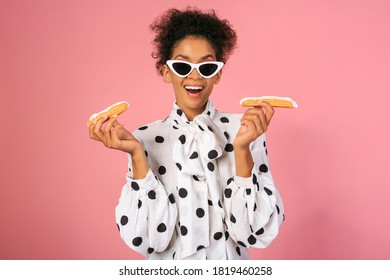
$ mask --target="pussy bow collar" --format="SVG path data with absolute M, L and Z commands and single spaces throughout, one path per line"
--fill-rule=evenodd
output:
M 172 159 L 175 163 L 178 169 L 178 189 L 180 198 L 184 193 L 188 194 L 189 199 L 185 202 L 186 195 L 181 203 L 179 214 L 180 230 L 182 237 L 182 258 L 195 253 L 199 246 L 203 246 L 207 247 L 209 243 L 209 232 L 208 205 L 212 204 L 215 209 L 222 214 L 223 210 L 221 202 L 222 193 L 223 189 L 221 185 L 217 159 L 222 156 L 225 147 L 227 143 L 227 138 L 219 128 L 213 121 L 216 111 L 211 101 L 208 101 L 205 110 L 191 121 L 188 120 L 184 113 L 175 102 L 168 120 L 172 122 L 172 126 L 177 132 L 177 140 L 174 140 L 172 155 Z M 203 209 L 205 216 L 201 219 L 193 219 L 193 213 L 199 209 Z M 186 240 L 192 240 L 187 243 Z

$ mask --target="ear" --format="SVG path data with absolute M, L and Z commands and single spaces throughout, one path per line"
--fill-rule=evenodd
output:
M 218 84 L 221 78 L 222 74 L 222 69 L 216 74 L 215 78 L 216 76 L 214 84 Z
M 170 83 L 172 82 L 170 69 L 169 69 L 167 65 L 163 65 L 163 69 L 162 69 L 164 80 L 166 83 Z

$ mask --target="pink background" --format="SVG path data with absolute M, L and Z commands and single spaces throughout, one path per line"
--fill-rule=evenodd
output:
M 108 149 L 89 139 L 86 124 L 90 114 L 120 100 L 131 102 L 131 110 L 119 118 L 131 131 L 141 125 L 167 116 L 174 100 L 172 89 L 155 73 L 154 62 L 150 55 L 152 35 L 147 28 L 154 18 L 169 7 L 185 8 L 183 1 L 114 1 L 44 0 L 38 1 L 0 0 L 0 70 L 1 116 L 0 237 L 0 259 L 136 259 L 143 258 L 129 249 L 120 238 L 114 219 L 114 209 L 125 179 L 127 164 L 124 153 Z M 276 241 L 267 249 L 250 251 L 252 258 L 269 259 L 390 259 L 389 177 L 390 29 L 390 4 L 387 0 L 303 1 L 221 1 L 191 1 L 200 8 L 215 8 L 220 16 L 229 19 L 239 34 L 239 48 L 224 69 L 223 78 L 213 93 L 212 100 L 220 111 L 243 112 L 238 103 L 242 97 L 256 95 L 278 95 L 294 97 L 300 107 L 296 110 L 278 109 L 267 136 L 272 171 L 285 203 L 286 220 Z

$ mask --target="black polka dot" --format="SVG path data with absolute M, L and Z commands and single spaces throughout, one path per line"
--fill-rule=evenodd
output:
M 214 239 L 217 240 L 221 239 L 223 235 L 223 233 L 222 232 L 218 232 L 214 234 Z
M 160 175 L 164 175 L 166 172 L 166 168 L 164 166 L 160 166 L 158 170 L 158 171 Z
M 141 245 L 143 240 L 142 241 L 142 237 L 137 237 L 132 240 L 132 244 L 137 247 Z
M 264 228 L 261 228 L 254 234 L 259 235 L 260 235 L 264 233 Z
M 258 183 L 257 176 L 254 174 L 253 173 L 252 181 L 254 185 Z
M 183 144 L 185 144 L 186 140 L 186 136 L 185 135 L 181 135 L 179 138 L 180 142 Z
M 278 206 L 279 205 L 276 205 L 277 213 L 280 214 L 280 210 Z
M 137 192 L 139 190 L 139 186 L 138 183 L 133 181 L 132 183 L 131 181 L 131 185 L 132 189 L 136 190 Z
M 190 159 L 194 159 L 198 158 L 198 154 L 196 151 L 191 154 Z
M 148 153 L 145 149 L 145 156 L 148 157 Z
M 180 163 L 176 163 L 176 165 L 181 172 L 182 168 L 182 167 Z
M 285 221 L 285 214 L 283 214 L 283 221 Z
M 220 117 L 220 121 L 223 123 L 229 123 L 229 119 L 225 117 L 222 117 L 221 119 Z
M 227 188 L 224 190 L 224 194 L 226 198 L 231 198 L 232 193 L 232 189 L 231 188 Z
M 180 188 L 179 191 L 179 195 L 182 199 L 183 198 L 187 197 L 188 193 L 186 189 L 184 188 Z
M 173 126 L 172 127 L 172 128 L 177 130 L 178 128 L 179 127 Z
M 173 194 L 170 194 L 168 198 L 171 204 L 174 204 L 175 203 L 175 199 Z
M 233 214 L 231 214 L 230 219 L 230 220 L 232 223 L 236 223 L 236 219 Z
M 180 226 L 180 231 L 182 236 L 183 236 L 187 235 L 188 231 L 188 229 L 184 226 Z
M 116 222 L 117 229 L 120 231 L 120 227 Z
M 269 196 L 273 194 L 271 190 L 265 187 L 264 186 L 264 191 L 268 194 L 266 195 L 270 195 Z
M 229 143 L 226 145 L 224 150 L 227 152 L 233 152 L 234 150 L 234 146 L 230 143 Z
M 218 152 L 215 150 L 211 150 L 208 154 L 209 159 L 214 159 L 218 156 Z
M 257 208 L 257 204 L 255 203 L 254 202 L 254 207 L 253 211 L 255 212 Z
M 236 242 L 241 246 L 244 247 L 248 247 L 245 245 L 246 244 L 241 241 Z
M 205 213 L 205 212 L 202 208 L 198 208 L 196 211 L 196 215 L 199 219 L 200 218 L 204 217 Z
M 203 249 L 204 249 L 206 248 L 202 245 L 201 245 L 197 247 L 197 251 L 199 251 Z
M 225 234 L 225 240 L 229 240 L 228 239 L 230 235 L 228 231 L 226 231 Z
M 210 130 L 208 131 L 214 132 L 212 128 L 209 126 L 206 127 Z
M 213 172 L 215 168 L 214 164 L 211 162 L 210 161 L 207 165 L 207 167 L 209 170 L 209 171 Z
M 166 231 L 167 229 L 166 225 L 164 223 L 160 223 L 157 228 L 157 231 L 161 233 Z
M 156 192 L 153 190 L 152 190 L 148 192 L 148 195 L 149 199 L 154 199 L 152 200 L 156 199 Z
M 239 247 L 236 247 L 236 251 L 239 256 L 241 256 L 241 252 Z
M 150 247 L 148 249 L 148 254 L 152 254 L 154 251 L 154 249 Z
M 208 200 L 208 204 L 209 206 L 213 206 L 213 204 L 211 200 Z
M 155 142 L 159 143 L 163 143 L 164 142 L 164 138 L 161 136 L 156 136 L 155 138 Z
M 193 179 L 196 181 L 200 181 L 198 177 L 195 175 L 193 175 Z
M 223 208 L 222 204 L 220 200 L 218 200 L 218 206 L 221 208 Z
M 251 189 L 246 189 L 246 194 L 249 195 L 251 194 Z
M 266 147 L 266 141 L 264 141 L 263 144 L 264 147 Z
M 138 129 L 140 130 L 145 130 L 149 127 L 147 126 L 143 126 Z
M 129 220 L 127 216 L 123 215 L 121 218 L 120 222 L 122 226 L 125 226 L 128 222 Z
M 183 112 L 181 109 L 177 109 L 177 111 L 176 111 L 179 116 L 182 116 Z
M 227 182 L 228 186 L 233 180 L 234 182 L 234 178 L 232 177 L 228 179 Z
M 140 209 L 142 205 L 142 201 L 140 200 L 138 200 L 138 209 Z
M 209 112 L 208 110 L 207 115 L 209 115 L 210 117 L 211 113 L 210 110 Z
M 199 125 L 198 128 L 202 131 L 204 131 L 203 127 Z
M 255 237 L 252 235 L 247 239 L 247 240 L 250 245 L 254 245 L 257 241 Z
M 176 252 L 174 252 L 172 256 L 173 259 L 175 259 L 175 256 Z
M 264 173 L 268 172 L 268 168 L 266 164 L 261 164 L 259 168 L 260 172 Z

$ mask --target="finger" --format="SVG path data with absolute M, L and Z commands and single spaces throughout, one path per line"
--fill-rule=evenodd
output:
M 112 136 L 113 124 L 116 120 L 117 115 L 115 115 L 111 117 L 106 121 L 104 128 L 103 129 L 102 128 L 105 139 L 106 146 L 111 147 L 112 147 Z
M 266 117 L 262 108 L 260 107 L 257 108 L 253 108 L 248 110 L 246 115 L 248 116 L 252 116 L 256 117 L 252 120 L 256 122 L 255 123 L 258 129 L 257 129 L 260 135 L 268 129 L 268 123 L 266 119 Z
M 102 130 L 103 123 L 107 120 L 108 116 L 106 115 L 104 116 L 98 120 L 94 126 L 93 131 L 94 134 L 101 142 L 105 143 L 105 138 L 103 133 Z
M 251 123 L 253 124 L 255 130 L 257 135 L 260 135 L 263 131 L 263 125 L 260 118 L 257 114 L 247 114 L 244 119 L 248 124 Z
M 258 112 L 258 116 L 260 120 L 260 123 L 262 127 L 262 133 L 266 131 L 267 131 L 268 127 L 268 123 L 266 119 L 266 117 L 263 110 L 262 110 Z
M 94 123 L 93 124 L 89 126 L 89 135 L 91 139 L 99 141 L 101 140 L 95 135 L 94 131 L 96 123 L 96 122 Z
M 263 109 L 264 107 L 265 113 L 267 124 L 269 124 L 273 116 L 275 111 L 273 107 L 268 103 L 263 101 L 261 102 Z
M 125 126 L 117 121 L 117 116 L 115 116 L 115 120 L 113 121 L 112 126 L 114 128 L 118 126 L 121 126 L 122 128 Z
M 116 148 L 120 148 L 122 143 L 122 140 L 119 138 L 118 133 L 119 135 L 119 130 L 123 128 L 123 125 L 117 125 L 112 129 L 111 134 L 111 145 Z

